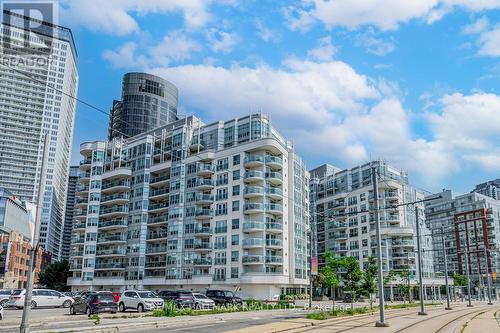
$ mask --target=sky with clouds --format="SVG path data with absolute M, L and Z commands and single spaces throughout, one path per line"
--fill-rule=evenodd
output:
M 377 158 L 385 159 L 410 173 L 410 180 L 418 187 L 431 191 L 450 188 L 460 193 L 470 191 L 477 183 L 500 176 L 500 0 L 211 0 L 61 0 L 60 23 L 73 29 L 79 55 L 80 98 L 105 110 L 109 110 L 114 99 L 120 99 L 121 76 L 128 71 L 144 71 L 160 75 L 180 88 L 180 114 L 194 114 L 206 121 L 225 120 L 259 111 L 268 114 L 279 131 L 291 140 L 310 168 L 326 162 L 345 168 Z M 106 138 L 108 117 L 83 105 L 78 105 L 72 161 L 79 161 L 78 146 L 82 141 Z

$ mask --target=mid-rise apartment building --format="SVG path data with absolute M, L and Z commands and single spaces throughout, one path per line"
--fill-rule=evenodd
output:
M 182 288 L 203 291 L 207 288 L 237 289 L 243 297 L 266 299 L 281 293 L 304 290 L 308 283 L 309 174 L 303 162 L 290 145 L 272 126 L 268 118 L 260 114 L 254 114 L 249 116 L 205 125 L 196 117 L 189 117 L 128 139 L 116 138 L 109 142 L 99 141 L 81 144 L 82 162 L 80 166 L 81 174 L 76 191 L 75 219 L 70 262 L 73 275 L 68 281 L 73 290 L 143 288 L 154 290 Z
M 465 252 L 469 253 L 470 272 L 474 280 L 485 283 L 487 268 L 489 273 L 500 272 L 500 201 L 475 192 L 454 197 L 449 189 L 430 196 L 435 199 L 426 203 L 426 222 L 433 236 L 434 247 L 442 250 L 441 228 L 443 228 L 448 261 L 448 270 L 450 274 L 458 273 L 465 274 Z M 436 271 L 444 272 L 444 255 L 436 255 L 434 263 Z
M 77 55 L 71 31 L 66 28 L 11 12 L 4 11 L 0 34 L 2 41 L 2 66 L 0 66 L 0 185 L 13 193 L 23 201 L 36 202 L 41 170 L 44 134 L 48 134 L 49 148 L 48 165 L 41 219 L 40 244 L 57 259 L 60 255 L 67 187 L 76 105 L 75 99 L 69 96 L 77 96 L 78 76 L 76 64 Z M 31 25 L 41 29 L 24 30 Z M 26 40 L 31 44 L 26 48 Z M 45 33 L 36 33 L 42 29 Z
M 497 200 L 500 200 L 500 178 L 497 179 L 489 181 L 476 185 L 475 189 L 471 192 L 479 193 Z
M 414 281 L 418 275 L 416 260 L 416 221 L 415 206 L 420 208 L 421 237 L 422 247 L 423 277 L 429 281 L 434 279 L 432 245 L 429 231 L 423 223 L 425 217 L 422 203 L 403 205 L 407 203 L 418 201 L 424 198 L 424 194 L 409 184 L 407 174 L 383 161 L 375 161 L 344 170 L 326 164 L 311 170 L 311 196 L 311 209 L 316 215 L 312 219 L 317 236 L 316 243 L 320 267 L 324 264 L 323 254 L 330 252 L 340 257 L 350 256 L 359 259 L 360 265 L 365 266 L 369 256 L 376 256 L 376 236 L 373 186 L 372 181 L 372 166 L 376 166 L 378 181 L 378 201 L 382 243 L 383 269 L 386 275 L 389 271 L 402 272 L 407 267 Z
M 69 255 L 71 242 L 72 228 L 74 217 L 75 194 L 79 173 L 79 166 L 71 166 L 69 174 L 65 210 L 65 215 L 63 231 L 63 236 L 61 248 L 61 259 L 69 259 Z

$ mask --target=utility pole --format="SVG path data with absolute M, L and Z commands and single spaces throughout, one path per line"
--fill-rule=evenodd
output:
M 385 310 L 384 306 L 385 301 L 384 296 L 383 273 L 382 250 L 381 238 L 380 225 L 379 214 L 378 181 L 376 171 L 376 166 L 372 165 L 371 169 L 373 190 L 374 200 L 374 212 L 376 231 L 377 253 L 378 277 L 379 304 L 380 312 L 380 319 L 376 323 L 375 327 L 388 327 L 389 325 L 385 320 Z
M 309 286 L 309 310 L 313 309 L 312 308 L 313 287 L 312 276 L 312 265 L 313 247 L 312 238 L 313 240 L 312 233 L 312 229 L 310 229 L 309 232 L 310 252 L 310 267 Z
M 407 257 L 407 279 L 408 297 L 408 302 L 410 305 L 411 301 L 411 292 L 410 275 L 410 256 L 409 258 L 410 253 L 408 252 L 406 253 Z
M 471 303 L 471 284 L 470 280 L 469 263 L 469 257 L 468 250 L 466 247 L 465 251 L 466 271 L 467 283 L 468 301 L 468 307 L 472 307 L 473 306 Z
M 484 247 L 484 252 L 486 263 L 486 274 L 488 293 L 488 305 L 493 305 L 491 297 L 491 287 L 492 289 L 491 283 L 489 267 L 488 260 L 488 254 L 489 250 Z
M 420 234 L 419 211 L 419 207 L 415 205 L 415 218 L 417 238 L 417 247 L 418 263 L 419 285 L 420 307 L 420 311 L 417 313 L 420 315 L 427 315 L 427 314 L 424 309 L 423 290 L 423 281 L 422 266 L 421 249 Z
M 448 276 L 447 256 L 444 237 L 444 229 L 445 228 L 441 227 L 441 237 L 443 252 L 444 259 L 445 279 L 446 292 L 447 302 L 447 306 L 444 310 L 452 310 L 451 306 L 450 305 L 450 297 L 449 293 Z
M 27 273 L 27 283 L 21 324 L 20 327 L 20 333 L 30 333 L 30 323 L 29 325 L 34 279 L 34 274 L 36 255 L 38 247 L 39 237 L 39 230 L 41 222 L 41 216 L 43 205 L 47 168 L 48 148 L 48 133 L 45 133 L 43 139 L 43 150 L 40 176 L 39 180 L 37 198 L 37 206 L 34 229 L 32 245 L 30 251 L 29 269 Z

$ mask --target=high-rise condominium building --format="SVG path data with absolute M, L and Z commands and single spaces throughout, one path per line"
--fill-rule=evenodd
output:
M 114 101 L 110 116 L 109 136 L 109 140 L 114 138 L 123 136 L 128 138 L 165 125 L 176 120 L 177 120 L 178 91 L 175 85 L 159 77 L 145 73 L 128 73 L 123 76 L 122 97 L 121 101 Z
M 328 251 L 339 257 L 351 256 L 359 259 L 361 265 L 365 266 L 370 255 L 376 256 L 376 247 L 374 205 L 374 200 L 371 166 L 376 166 L 378 181 L 378 195 L 382 243 L 383 267 L 385 274 L 391 270 L 400 272 L 408 267 L 413 280 L 417 277 L 418 267 L 415 260 L 416 242 L 415 205 L 406 206 L 401 204 L 417 201 L 424 198 L 424 194 L 409 185 L 406 173 L 393 167 L 382 161 L 373 162 L 343 170 L 326 164 L 311 171 L 311 211 L 316 212 L 312 219 L 312 230 L 316 229 L 316 243 L 320 266 L 324 263 L 323 255 Z M 424 223 L 423 204 L 419 202 L 420 214 L 422 248 L 426 250 L 423 254 L 423 275 L 430 284 L 434 277 L 431 239 L 428 231 Z
M 288 142 L 282 138 L 264 115 L 255 114 L 246 117 L 204 125 L 196 117 L 189 117 L 128 139 L 117 138 L 108 142 L 98 141 L 81 144 L 81 153 L 84 158 L 80 166 L 81 174 L 77 188 L 77 199 L 71 257 L 72 276 L 68 281 L 73 290 L 94 289 L 122 290 L 128 288 L 204 290 L 208 288 L 238 289 L 241 296 L 265 299 L 281 293 L 304 290 L 308 283 L 308 232 L 309 220 L 308 185 L 309 175 L 304 164 Z
M 434 248 L 440 250 L 440 255 L 436 255 L 434 263 L 436 271 L 444 272 L 444 258 L 442 251 L 441 228 L 443 228 L 448 261 L 448 270 L 450 274 L 458 273 L 465 274 L 465 253 L 469 252 L 470 273 L 473 279 L 486 284 L 485 278 L 488 266 L 488 273 L 500 272 L 500 201 L 478 193 L 471 193 L 453 197 L 451 190 L 445 190 L 429 197 L 437 198 L 440 194 L 441 198 L 426 202 L 426 222 L 433 236 Z
M 61 254 L 61 259 L 69 259 L 69 256 L 71 241 L 72 228 L 74 216 L 75 194 L 77 182 L 79 174 L 79 166 L 71 166 L 70 169 L 68 183 L 66 202 L 65 215 L 63 231 L 63 236 Z
M 471 192 L 474 192 L 479 193 L 497 200 L 500 200 L 500 178 L 497 179 L 489 181 L 476 185 L 475 189 Z
M 48 134 L 49 148 L 48 167 L 42 211 L 40 235 L 40 244 L 58 260 L 60 254 L 66 195 L 76 104 L 75 100 L 68 96 L 77 96 L 78 74 L 76 64 L 77 55 L 70 29 L 33 19 L 14 13 L 4 12 L 0 34 L 3 42 L 0 71 L 0 186 L 4 187 L 24 201 L 36 202 L 43 152 L 43 134 Z M 32 21 L 33 25 L 42 27 L 44 32 L 51 31 L 52 35 L 36 33 L 32 30 L 25 30 L 26 21 Z M 28 39 L 31 47 L 24 47 Z

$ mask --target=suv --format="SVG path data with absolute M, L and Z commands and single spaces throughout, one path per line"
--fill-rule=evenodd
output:
M 0 306 L 5 307 L 13 291 L 14 290 L 8 289 L 0 289 Z
M 31 305 L 31 308 L 42 307 L 70 307 L 73 302 L 73 298 L 64 295 L 57 291 L 49 289 L 33 289 Z M 5 305 L 16 307 L 20 309 L 24 307 L 26 289 L 18 289 L 13 292 L 8 301 Z
M 192 292 L 188 291 L 170 291 L 166 290 L 158 293 L 158 297 L 159 297 L 166 301 L 171 300 L 175 301 L 178 308 L 194 308 L 195 304 L 195 300 Z
M 158 308 L 162 308 L 164 303 L 163 299 L 157 297 L 153 292 L 149 291 L 140 291 L 130 290 L 126 291 L 121 295 L 119 303 L 119 309 L 122 313 L 128 309 L 135 309 L 139 312 L 142 312 L 146 310 L 153 310 Z
M 84 313 L 90 316 L 95 313 L 99 313 L 108 312 L 115 313 L 118 311 L 118 307 L 114 297 L 113 293 L 109 292 L 98 292 L 94 293 L 88 293 L 83 296 L 76 297 L 73 303 L 70 308 L 70 314 Z
M 207 290 L 206 292 L 206 296 L 214 301 L 216 305 L 242 305 L 244 301 L 240 298 L 233 295 L 235 294 L 231 291 L 225 290 Z

